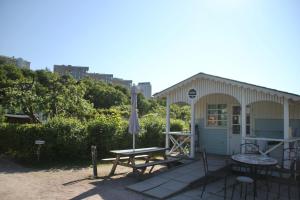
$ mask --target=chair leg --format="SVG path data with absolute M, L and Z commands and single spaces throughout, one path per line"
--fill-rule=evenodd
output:
M 281 189 L 281 184 L 279 182 L 278 187 L 278 197 L 276 198 L 280 199 Z
M 225 176 L 224 179 L 224 200 L 226 200 L 227 194 L 227 176 Z
M 247 199 L 247 183 L 245 186 L 245 200 Z
M 232 190 L 231 199 L 232 200 L 233 198 L 234 193 L 236 184 L 236 182 L 233 186 Z
M 240 199 L 242 196 L 243 188 L 243 184 L 241 182 L 240 187 Z
M 206 188 L 207 182 L 207 178 L 205 178 L 204 184 L 202 189 L 201 198 L 203 197 L 204 192 Z
M 288 199 L 290 200 L 291 199 L 290 188 L 290 184 L 288 184 Z

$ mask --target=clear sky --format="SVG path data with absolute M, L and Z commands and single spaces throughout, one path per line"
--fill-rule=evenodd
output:
M 289 92 L 300 94 L 300 0 L 294 0 L 179 0 L 79 0 L 0 0 L 0 54 L 9 56 L 22 57 L 31 62 L 31 69 L 39 69 L 47 67 L 52 70 L 54 64 L 70 64 L 90 67 L 89 72 L 106 73 L 112 73 L 116 77 L 133 80 L 136 84 L 138 82 L 151 81 L 154 93 L 164 89 L 193 75 L 201 72 L 260 85 Z

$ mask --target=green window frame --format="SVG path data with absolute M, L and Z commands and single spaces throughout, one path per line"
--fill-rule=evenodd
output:
M 207 113 L 206 122 L 207 120 L 206 126 L 208 127 L 225 128 L 227 127 L 228 117 L 227 105 L 225 104 L 208 104 L 207 107 Z

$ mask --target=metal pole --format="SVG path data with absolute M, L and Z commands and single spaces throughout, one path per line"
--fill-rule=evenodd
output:
M 97 147 L 93 145 L 94 146 L 91 146 L 92 163 L 93 167 L 93 177 L 96 178 L 98 177 L 97 172 Z

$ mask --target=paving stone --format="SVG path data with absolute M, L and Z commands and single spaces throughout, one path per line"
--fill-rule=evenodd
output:
M 129 186 L 127 186 L 127 190 L 128 189 L 138 192 L 143 192 L 157 186 L 156 184 L 148 183 L 137 183 Z
M 144 192 L 143 193 L 156 198 L 161 199 L 165 198 L 169 196 L 174 193 L 174 190 L 167 189 L 165 188 L 158 187 L 154 188 L 150 190 L 148 190 Z

